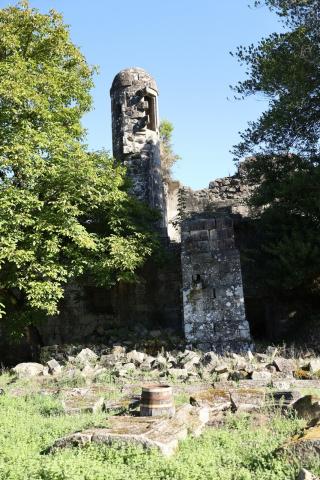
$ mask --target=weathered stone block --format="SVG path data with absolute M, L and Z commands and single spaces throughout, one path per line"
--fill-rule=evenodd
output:
M 241 388 L 237 389 L 230 390 L 231 406 L 232 410 L 239 412 L 251 412 L 259 410 L 265 405 L 265 390 L 261 389 L 247 388 L 248 389 Z
M 296 369 L 296 365 L 295 360 L 278 357 L 273 360 L 273 364 L 277 369 L 278 371 L 292 374 Z
M 94 443 L 110 445 L 119 443 L 140 445 L 147 449 L 154 448 L 158 450 L 165 456 L 170 456 L 177 450 L 179 441 L 185 439 L 188 434 L 198 436 L 209 419 L 209 413 L 207 409 L 203 408 L 195 408 L 190 405 L 185 405 L 177 409 L 176 415 L 169 419 L 157 419 L 150 417 L 130 417 L 126 416 L 118 417 L 111 417 L 108 421 L 108 427 L 92 429 L 72 434 L 57 440 L 54 444 L 47 452 L 52 452 L 68 446 L 82 446 L 88 443 Z
M 136 364 L 134 365 L 139 365 L 143 363 L 145 356 L 145 354 L 144 353 L 134 350 L 130 352 L 129 351 L 126 357 L 127 358 L 127 362 L 132 363 Z
M 84 348 L 86 349 L 82 349 L 80 353 L 76 356 L 76 360 L 82 364 L 84 365 L 87 364 L 94 363 L 97 361 L 98 357 L 93 351 L 88 348 Z
M 51 360 L 47 362 L 48 370 L 50 374 L 58 374 L 62 372 L 62 366 L 54 359 Z
M 26 362 L 28 363 L 21 363 L 15 366 L 12 370 L 19 378 L 26 378 L 31 377 L 40 376 L 44 374 L 44 366 L 38 363 L 30 362 Z
M 260 370 L 262 371 L 254 371 L 251 376 L 252 380 L 256 381 L 260 381 L 267 382 L 265 383 L 271 382 L 272 376 L 270 372 L 265 370 Z
M 231 399 L 229 391 L 227 390 L 216 388 L 212 388 L 207 390 L 198 392 L 190 397 L 190 401 L 191 405 L 199 407 L 207 407 L 212 412 L 218 412 L 225 411 L 231 409 Z

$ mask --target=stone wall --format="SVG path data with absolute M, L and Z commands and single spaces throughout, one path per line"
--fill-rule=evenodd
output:
M 69 285 L 66 291 L 65 297 L 61 305 L 61 314 L 57 317 L 52 317 L 39 327 L 43 343 L 47 345 L 66 343 L 95 343 L 112 344 L 118 341 L 130 341 L 137 329 L 144 329 L 171 328 L 176 331 L 181 331 L 182 319 L 181 294 L 180 248 L 178 246 L 168 249 L 166 260 L 161 265 L 157 265 L 153 261 L 149 261 L 139 273 L 139 279 L 137 283 L 131 284 L 120 283 L 112 289 L 100 288 L 88 285 Z
M 189 217 L 194 214 L 203 213 L 213 213 L 219 211 L 223 211 L 233 215 L 234 219 L 240 219 L 250 217 L 252 213 L 246 202 L 247 199 L 252 190 L 247 183 L 243 174 L 243 168 L 240 167 L 235 175 L 222 178 L 211 181 L 208 188 L 198 190 L 194 190 L 189 187 L 183 185 L 176 180 L 172 180 L 168 183 L 166 191 L 168 229 L 169 237 L 174 241 L 181 242 L 181 229 L 180 225 L 182 220 Z
M 182 251 L 181 255 L 183 288 L 184 328 L 186 339 L 204 349 L 212 349 L 219 352 L 229 350 L 238 351 L 247 349 L 251 341 L 249 327 L 245 314 L 239 251 L 234 246 L 233 222 L 230 216 L 218 213 L 214 215 L 197 215 L 183 221 L 182 226 Z
M 109 346 L 120 343 L 134 347 L 135 343 L 140 343 L 143 338 L 148 338 L 150 331 L 159 330 L 160 339 L 164 336 L 181 334 L 182 330 L 181 268 L 180 262 L 180 245 L 168 245 L 166 255 L 161 264 L 149 261 L 139 273 L 139 281 L 135 284 L 129 284 L 121 283 L 111 289 L 101 288 L 91 285 L 89 280 L 80 284 L 69 284 L 66 289 L 64 298 L 60 305 L 60 316 L 46 318 L 33 329 L 32 338 L 24 337 L 20 342 L 12 344 L 4 331 L 0 329 L 0 364 L 14 364 L 18 361 L 36 360 L 39 347 L 46 345 L 73 344 L 101 344 Z
M 244 296 L 246 316 L 250 326 L 251 335 L 259 341 L 266 341 L 275 342 L 293 337 L 299 323 L 299 319 L 304 320 L 303 304 L 300 298 L 295 305 L 291 299 L 281 298 L 275 298 L 266 292 L 260 276 L 258 266 L 248 260 L 247 251 L 256 247 L 254 222 L 252 212 L 245 202 L 252 191 L 252 187 L 247 184 L 242 165 L 235 175 L 215 180 L 209 183 L 209 188 L 195 191 L 187 187 L 182 187 L 177 196 L 177 200 L 180 209 L 179 216 L 181 220 L 189 218 L 196 214 L 200 215 L 204 212 L 208 215 L 214 215 L 218 212 L 222 214 L 230 215 L 233 220 L 235 244 L 238 250 L 238 255 L 241 261 L 241 273 Z
M 250 210 L 246 203 L 246 201 L 252 189 L 246 182 L 244 177 L 240 169 L 235 175 L 214 180 L 209 183 L 209 188 L 194 191 L 188 187 L 182 187 L 178 194 L 178 200 L 180 207 L 182 218 L 193 213 L 208 212 L 212 212 L 223 209 L 228 210 L 231 214 L 240 215 L 246 217 L 250 216 Z

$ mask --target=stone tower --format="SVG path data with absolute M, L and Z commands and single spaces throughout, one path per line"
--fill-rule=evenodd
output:
M 131 183 L 131 193 L 140 200 L 145 202 L 151 207 L 160 210 L 162 218 L 158 225 L 166 236 L 166 212 L 164 190 L 162 178 L 160 154 L 159 135 L 158 90 L 155 80 L 143 69 L 135 67 L 120 71 L 115 77 L 110 90 L 112 115 L 113 155 L 127 167 L 127 173 Z

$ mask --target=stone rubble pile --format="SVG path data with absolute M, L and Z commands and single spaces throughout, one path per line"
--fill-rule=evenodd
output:
M 66 375 L 70 377 L 78 375 L 93 379 L 105 373 L 109 373 L 116 377 L 123 378 L 146 373 L 154 374 L 164 378 L 174 378 L 182 380 L 200 379 L 211 381 L 251 381 L 263 384 L 274 384 L 279 388 L 283 383 L 283 390 L 287 382 L 294 380 L 320 380 L 320 358 L 313 357 L 291 359 L 282 357 L 275 348 L 270 348 L 267 353 L 253 353 L 249 351 L 246 355 L 230 354 L 222 357 L 213 352 L 202 352 L 190 350 L 178 351 L 168 351 L 162 350 L 153 356 L 146 352 L 135 350 L 127 351 L 125 346 L 119 345 L 111 348 L 101 347 L 92 349 L 87 347 L 77 351 L 76 347 L 60 348 L 60 353 L 56 347 L 45 347 L 41 353 L 42 363 L 22 363 L 13 368 L 13 372 L 19 377 L 23 377 L 47 375 Z
M 72 343 L 66 344 L 49 345 L 41 348 L 40 362 L 44 363 L 52 358 L 54 358 L 60 362 L 65 362 L 69 356 L 76 356 L 82 349 L 89 348 L 100 357 L 101 355 L 110 351 L 114 345 L 121 345 L 126 347 L 127 351 L 135 349 L 142 351 L 156 352 L 162 349 L 168 350 L 175 349 L 183 350 L 187 344 L 178 332 L 171 328 L 153 329 L 148 329 L 143 323 L 138 323 L 132 326 L 119 327 L 119 325 L 110 327 L 110 329 L 104 328 L 103 335 L 104 341 L 97 337 L 96 343 L 76 344 Z

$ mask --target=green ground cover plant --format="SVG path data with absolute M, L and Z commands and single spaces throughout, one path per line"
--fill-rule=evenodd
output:
M 156 452 L 145 452 L 141 448 L 125 447 L 112 447 L 92 445 L 84 448 L 68 448 L 52 454 L 42 453 L 58 438 L 66 434 L 94 426 L 107 426 L 107 417 L 106 413 L 92 414 L 64 415 L 59 397 L 34 393 L 16 397 L 10 395 L 10 388 L 18 388 L 22 381 L 9 384 L 12 379 L 8 374 L 0 375 L 0 384 L 8 393 L 0 396 L 0 480 L 123 480 L 132 479 L 147 480 L 151 478 L 157 480 L 237 480 L 294 480 L 300 467 L 299 462 L 276 453 L 277 449 L 292 435 L 301 429 L 303 422 L 295 418 L 286 418 L 276 414 L 271 415 L 270 422 L 257 427 L 249 415 L 229 416 L 224 426 L 217 428 L 208 428 L 200 438 L 194 439 L 190 438 L 181 443 L 178 453 L 170 459 L 163 458 Z M 320 475 L 320 462 L 307 466 L 316 474 Z M 184 400 L 180 394 L 179 400 Z

